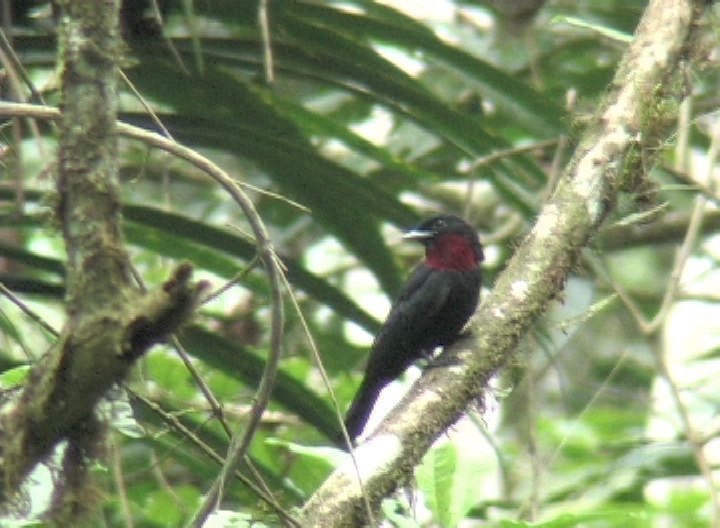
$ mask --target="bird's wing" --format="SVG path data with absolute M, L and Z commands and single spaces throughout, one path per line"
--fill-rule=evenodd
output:
M 414 270 L 393 306 L 382 328 L 376 336 L 367 366 L 366 378 L 383 380 L 381 386 L 398 376 L 416 359 L 422 355 L 423 344 L 418 342 L 419 336 L 423 335 L 422 328 L 427 326 L 428 320 L 434 318 L 447 301 L 453 282 L 444 273 L 429 269 L 421 264 Z
M 363 428 L 379 393 L 385 385 L 400 375 L 410 364 L 423 355 L 425 347 L 422 328 L 427 325 L 428 318 L 434 318 L 447 302 L 453 283 L 445 273 L 430 269 L 421 264 L 412 273 L 393 306 L 387 319 L 375 339 L 362 384 L 346 416 L 345 425 L 352 436 L 358 435 Z
M 392 308 L 388 317 L 387 327 L 391 326 L 391 321 L 398 318 L 403 319 L 404 323 L 410 325 L 419 324 L 439 311 L 445 304 L 454 283 L 445 273 L 433 270 L 421 264 L 412 273 Z

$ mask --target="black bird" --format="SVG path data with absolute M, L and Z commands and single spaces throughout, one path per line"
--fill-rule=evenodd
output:
M 345 417 L 345 426 L 351 439 L 357 438 L 363 430 L 380 391 L 398 376 L 417 359 L 431 356 L 435 348 L 448 346 L 458 339 L 463 328 L 477 307 L 481 284 L 481 271 L 479 265 L 483 258 L 483 251 L 476 231 L 458 216 L 440 215 L 426 221 L 406 233 L 404 238 L 418 241 L 425 246 L 425 260 L 416 267 L 403 287 L 386 320 L 374 341 L 362 383 Z

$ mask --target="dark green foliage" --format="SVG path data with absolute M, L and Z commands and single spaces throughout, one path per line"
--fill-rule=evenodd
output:
M 147 25 L 126 33 L 124 72 L 134 87 L 122 84 L 121 121 L 159 132 L 158 119 L 174 139 L 215 161 L 244 187 L 263 219 L 343 409 L 356 389 L 367 343 L 358 339 L 358 328 L 374 335 L 383 312 L 372 300 L 394 294 L 420 253 L 396 242 L 399 230 L 436 211 L 462 215 L 488 239 L 487 287 L 531 224 L 559 170 L 572 152 L 574 136 L 600 102 L 626 43 L 608 38 L 602 29 L 632 35 L 646 2 L 545 2 L 533 25 L 508 31 L 484 1 L 462 1 L 442 22 L 422 21 L 375 1 L 269 1 L 269 42 L 263 42 L 255 0 L 169 1 L 162 2 L 164 38 Z M 702 526 L 710 505 L 703 487 L 673 487 L 659 499 L 648 494 L 655 482 L 703 481 L 682 426 L 660 439 L 649 427 L 661 412 L 653 408 L 659 376 L 653 356 L 660 341 L 643 335 L 609 285 L 607 271 L 632 294 L 643 314 L 656 314 L 674 261 L 666 242 L 680 243 L 683 228 L 674 238 L 610 250 L 582 262 L 562 301 L 522 346 L 528 351 L 500 380 L 499 426 L 473 440 L 472 449 L 449 443 L 432 454 L 418 473 L 418 484 L 438 525 L 451 526 L 468 517 L 498 525 L 533 526 Z M 237 285 L 200 309 L 193 323 L 178 336 L 199 373 L 223 404 L 231 429 L 242 428 L 266 360 L 269 332 L 269 288 L 245 219 L 231 198 L 198 169 L 135 141 L 120 139 L 124 232 L 135 268 L 148 286 L 159 284 L 178 261 L 189 261 L 216 289 L 237 276 Z M 64 247 L 53 216 L 52 125 L 41 122 L 13 130 L 8 120 L 0 133 L 10 151 L 0 168 L 1 283 L 60 329 L 65 276 Z M 338 436 L 339 421 L 299 316 L 287 296 L 284 354 L 267 415 L 250 450 L 250 459 L 283 508 L 299 507 L 328 472 L 334 459 L 322 447 Z M 114 421 L 122 476 L 97 473 L 109 496 L 104 513 L 107 526 L 124 526 L 123 508 L 113 478 L 123 480 L 136 526 L 178 525 L 185 521 L 218 472 L 218 463 L 146 401 L 131 397 L 132 413 Z M 171 346 L 151 351 L 128 383 L 223 458 L 229 439 Z M 28 16 L 28 2 L 12 2 L 17 19 L 9 22 L 15 52 L 38 91 L 53 74 L 56 50 L 51 21 Z M 6 300 L 0 315 L 0 367 L 10 379 L 11 369 L 37 360 L 55 339 Z M 668 164 L 649 176 L 659 182 L 659 216 L 689 213 L 697 188 L 687 175 Z M 271 525 L 279 523 L 277 515 L 241 481 L 232 481 L 223 507 L 249 513 Z M 695 106 L 705 112 L 717 108 L 718 75 L 704 71 L 697 82 Z M 693 410 L 718 407 L 716 386 L 709 375 L 682 388 L 695 397 Z M 710 144 L 708 133 L 694 114 L 689 143 L 703 153 Z M 274 80 L 266 80 L 263 44 L 270 44 Z M 716 272 L 717 260 L 708 250 L 702 273 Z M 51 106 L 59 101 L 51 82 L 42 97 Z M 713 369 L 716 352 L 697 361 L 701 368 Z M 155 113 L 151 116 L 133 93 L 135 89 Z M 40 103 L 26 86 L 23 93 L 34 103 Z M 568 111 L 567 92 L 577 97 Z M 637 212 L 619 211 L 614 221 Z

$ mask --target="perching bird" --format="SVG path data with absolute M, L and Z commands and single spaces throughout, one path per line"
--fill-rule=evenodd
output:
M 425 246 L 425 260 L 416 267 L 403 287 L 386 320 L 374 341 L 362 383 L 345 417 L 345 426 L 351 439 L 357 438 L 363 430 L 380 391 L 398 376 L 417 359 L 431 356 L 435 348 L 449 345 L 458 339 L 463 328 L 476 309 L 479 298 L 481 283 L 480 263 L 483 259 L 483 251 L 476 231 L 461 218 L 451 215 L 441 215 L 429 219 L 405 234 L 404 238 L 418 241 Z

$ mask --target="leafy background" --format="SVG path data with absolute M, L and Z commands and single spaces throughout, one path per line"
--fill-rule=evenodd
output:
M 120 101 L 122 121 L 159 131 L 159 122 L 173 138 L 207 155 L 245 185 L 269 230 L 342 410 L 357 387 L 368 342 L 407 271 L 419 257 L 418 249 L 399 244 L 399 230 L 438 210 L 460 213 L 479 228 L 487 247 L 487 288 L 528 228 L 573 147 L 573 139 L 599 101 L 646 2 L 593 0 L 536 2 L 537 13 L 512 13 L 513 2 L 454 2 L 269 1 L 267 36 L 262 34 L 257 1 L 159 2 L 163 17 L 161 37 L 152 7 L 141 1 L 124 2 L 126 61 Z M 418 500 L 409 505 L 401 496 L 387 502 L 386 514 L 396 526 L 475 526 L 487 521 L 502 526 L 704 526 L 719 521 L 717 490 L 708 491 L 716 456 L 718 247 L 712 233 L 718 192 L 706 162 L 718 105 L 717 44 L 710 41 L 705 69 L 692 72 L 692 108 L 648 177 L 652 185 L 623 201 L 568 283 L 565 295 L 525 341 L 513 367 L 499 377 L 483 413 L 474 412 L 432 451 L 417 472 Z M 173 261 L 188 260 L 218 288 L 235 277 L 237 284 L 201 309 L 194 323 L 178 336 L 198 371 L 221 403 L 230 425 L 241 428 L 263 368 L 269 330 L 268 289 L 242 216 L 225 194 L 195 168 L 136 142 L 120 141 L 125 233 L 135 265 L 148 285 L 162 282 Z M 106 496 L 101 513 L 107 526 L 176 526 L 186 520 L 220 468 L 208 451 L 223 455 L 229 441 L 181 359 L 170 346 L 156 348 L 134 372 L 126 396 L 112 395 L 108 466 L 96 477 Z M 256 486 L 262 481 L 286 510 L 303 503 L 331 470 L 337 454 L 325 447 L 338 433 L 337 415 L 298 315 L 288 303 L 281 374 L 243 475 Z M 4 124 L 0 281 L 53 326 L 61 322 L 65 254 L 52 218 L 52 126 L 18 120 Z M 43 1 L 11 1 L 3 24 L 18 63 L 5 56 L 4 99 L 40 102 L 23 79 L 30 80 L 47 104 L 58 105 L 52 13 Z M 3 297 L 0 308 L 2 382 L 6 388 L 54 341 L 52 336 Z M 697 195 L 706 197 L 705 230 L 683 272 L 681 286 L 663 306 L 678 244 L 682 242 Z M 224 507 L 272 526 L 277 515 L 240 479 L 229 486 Z M 631 230 L 675 219 L 680 227 L 660 238 L 633 236 Z M 639 314 L 661 316 L 655 328 L 641 326 L 618 294 L 634 298 Z M 41 504 L 42 486 L 31 492 Z

